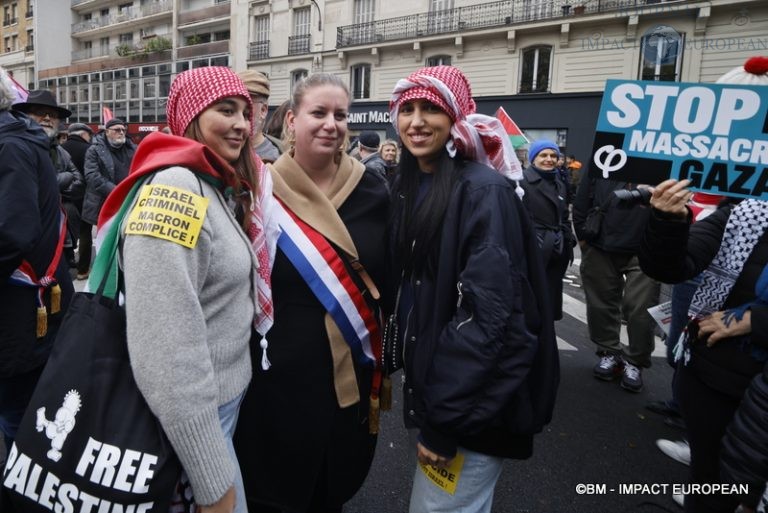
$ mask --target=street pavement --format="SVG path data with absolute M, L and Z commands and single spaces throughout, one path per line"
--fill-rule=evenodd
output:
M 682 512 L 671 500 L 672 485 L 686 483 L 687 468 L 663 455 L 654 445 L 657 438 L 680 439 L 682 432 L 664 425 L 662 417 L 644 409 L 647 401 L 667 399 L 672 372 L 665 361 L 663 343 L 658 339 L 652 367 L 644 371 L 645 388 L 639 395 L 623 391 L 617 382 L 606 383 L 592 378 L 592 368 L 598 359 L 588 338 L 583 290 L 580 286 L 577 260 L 565 278 L 564 318 L 556 324 L 561 367 L 561 380 L 553 421 L 536 437 L 533 457 L 525 461 L 506 461 L 494 496 L 493 513 L 625 513 Z M 393 411 L 382 412 L 380 433 L 374 462 L 364 485 L 358 493 L 344 508 L 344 513 L 407 513 L 411 482 L 415 468 L 415 452 L 402 423 L 400 380 L 398 374 L 394 376 Z M 650 485 L 643 493 L 621 493 L 620 486 Z M 577 485 L 592 485 L 592 493 L 578 494 Z M 0 461 L 4 460 L 4 449 L 0 442 Z M 75 282 L 79 290 L 86 282 Z
M 664 344 L 658 339 L 652 367 L 644 371 L 645 388 L 639 395 L 620 389 L 618 382 L 607 383 L 593 378 L 592 369 L 598 360 L 588 337 L 583 290 L 580 286 L 577 266 L 573 266 L 566 277 L 563 320 L 556 323 L 561 367 L 561 379 L 553 421 L 535 440 L 533 457 L 525 461 L 506 461 L 502 475 L 497 485 L 493 506 L 493 513 L 620 513 L 683 512 L 671 499 L 672 485 L 686 483 L 687 468 L 663 455 L 654 445 L 657 438 L 680 439 L 682 431 L 666 426 L 662 417 L 645 409 L 647 401 L 668 399 L 672 372 L 664 358 Z M 363 487 L 344 509 L 344 513 L 407 513 L 411 481 L 415 467 L 415 454 L 402 423 L 401 398 L 395 391 L 393 411 L 382 413 L 382 424 L 374 463 Z M 621 484 L 655 485 L 659 495 L 619 493 Z M 592 488 L 596 493 L 579 495 L 576 490 L 579 484 L 601 486 Z

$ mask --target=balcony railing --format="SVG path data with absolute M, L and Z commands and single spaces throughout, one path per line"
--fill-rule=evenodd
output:
M 231 13 L 231 7 L 230 2 L 226 2 L 203 8 L 179 12 L 177 16 L 178 25 L 181 26 L 229 16 Z
M 31 9 L 30 9 L 25 12 L 25 16 L 26 18 L 30 18 L 33 17 L 34 13 L 35 12 Z
M 263 60 L 269 58 L 270 42 L 269 40 L 263 41 L 251 42 L 249 46 L 249 60 Z
M 3 26 L 9 26 L 18 22 L 18 18 L 5 18 L 3 21 Z
M 337 32 L 337 48 L 407 39 L 413 39 L 427 36 L 506 26 L 527 22 L 558 18 L 569 18 L 577 15 L 629 10 L 651 4 L 658 4 L 660 0 L 503 0 L 487 3 L 445 10 L 430 12 L 338 27 Z
M 310 49 L 310 34 L 305 34 L 303 35 L 299 35 L 289 36 L 288 47 L 288 55 L 297 55 L 309 53 Z
M 229 40 L 221 40 L 212 42 L 196 44 L 177 48 L 177 57 L 180 59 L 192 58 L 201 56 L 212 55 L 229 52 Z
M 25 46 L 25 52 L 33 52 L 34 50 L 34 45 L 32 44 L 30 44 Z
M 169 0 L 155 3 L 139 8 L 133 8 L 127 9 L 117 14 L 95 18 L 81 22 L 72 25 L 72 34 L 98 29 L 104 27 L 142 18 L 166 12 L 172 12 L 173 2 Z

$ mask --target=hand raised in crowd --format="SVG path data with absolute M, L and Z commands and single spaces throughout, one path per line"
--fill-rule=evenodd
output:
M 439 455 L 426 448 L 426 447 L 419 442 L 417 442 L 417 447 L 418 453 L 417 457 L 419 462 L 425 465 L 430 465 L 439 468 L 447 468 L 450 464 L 453 458 L 447 458 Z
M 234 511 L 236 496 L 235 489 L 234 487 L 230 487 L 221 498 L 214 504 L 206 506 L 198 505 L 198 513 L 231 513 Z
M 719 311 L 713 313 L 699 321 L 699 338 L 708 340 L 706 343 L 709 348 L 722 339 L 751 333 L 751 311 L 747 310 L 740 321 L 733 317 L 729 322 L 724 322 L 728 316 L 726 312 Z
M 680 181 L 669 179 L 656 186 L 653 190 L 650 203 L 653 208 L 668 214 L 676 215 L 682 218 L 686 218 L 688 214 L 686 206 L 692 194 L 686 187 L 691 183 L 688 179 Z

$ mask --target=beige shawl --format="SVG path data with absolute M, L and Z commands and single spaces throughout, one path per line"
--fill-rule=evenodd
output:
M 289 153 L 284 153 L 275 163 L 268 165 L 274 182 L 273 193 L 295 214 L 343 251 L 347 260 L 354 263 L 358 261 L 357 250 L 337 210 L 345 201 L 363 177 L 364 167 L 360 162 L 346 155 L 342 156 L 339 166 L 327 194 L 320 190 Z M 339 407 L 348 407 L 360 401 L 360 394 L 358 389 L 351 351 L 330 315 L 326 314 L 325 323 L 334 365 L 334 383 Z

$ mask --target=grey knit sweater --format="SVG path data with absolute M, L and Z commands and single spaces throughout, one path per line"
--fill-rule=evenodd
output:
M 228 452 L 218 416 L 218 407 L 232 400 L 244 391 L 251 377 L 249 346 L 254 309 L 252 277 L 257 265 L 249 241 L 217 191 L 185 168 L 173 167 L 156 173 L 151 185 L 166 184 L 210 199 L 199 241 L 193 249 L 152 236 L 142 235 L 124 235 L 123 260 L 128 347 L 132 367 L 139 388 L 159 420 L 190 479 L 196 502 L 207 506 L 219 500 L 234 481 L 235 469 Z

